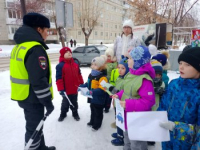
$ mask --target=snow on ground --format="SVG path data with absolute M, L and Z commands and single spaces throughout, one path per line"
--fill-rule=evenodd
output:
M 0 57 L 9 57 L 12 50 L 15 45 L 0 45 Z M 60 44 L 48 44 L 46 45 L 50 48 L 47 50 L 47 53 L 55 53 L 59 52 L 59 51 L 62 47 L 62 45 Z M 77 43 L 76 47 L 77 46 L 78 47 L 86 45 L 82 43 L 81 43 Z M 113 46 L 113 44 L 103 44 L 108 47 L 110 46 Z M 76 48 L 74 47 L 69 47 L 73 50 Z M 88 44 L 91 45 L 95 45 L 93 44 Z
M 122 147 L 117 147 L 113 146 L 110 142 L 112 139 L 111 134 L 117 130 L 111 128 L 110 124 L 114 121 L 114 111 L 112 107 L 109 113 L 105 114 L 104 115 L 103 123 L 101 128 L 96 132 L 91 131 L 91 128 L 86 125 L 89 121 L 90 115 L 90 108 L 86 97 L 79 95 L 78 99 L 79 107 L 79 112 L 81 120 L 78 122 L 73 119 L 71 112 L 68 112 L 67 117 L 63 122 L 58 122 L 57 120 L 60 114 L 61 97 L 57 91 L 55 82 L 55 78 L 53 78 L 54 95 L 54 99 L 53 101 L 55 108 L 53 112 L 47 119 L 44 126 L 44 132 L 46 143 L 48 146 L 52 145 L 56 146 L 57 150 L 103 150 L 122 150 Z M 23 109 L 19 108 L 17 102 L 10 100 L 10 86 L 9 71 L 5 71 L 0 73 L 0 119 L 1 120 L 0 127 L 0 150 L 22 150 L 24 145 L 25 123 Z M 87 78 L 90 72 L 91 71 L 89 67 L 80 67 L 83 75 L 84 81 L 87 81 Z M 149 150 L 161 150 L 160 143 L 157 143 L 155 147 L 153 146 L 149 147 Z M 168 75 L 169 75 L 170 79 L 177 78 L 179 75 L 174 72 L 170 71 Z M 55 63 L 52 66 L 53 75 L 51 76 L 55 77 Z

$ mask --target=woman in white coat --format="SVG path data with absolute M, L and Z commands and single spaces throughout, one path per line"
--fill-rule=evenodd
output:
M 116 58 L 117 56 L 117 61 L 119 62 L 121 58 L 121 55 L 126 55 L 130 49 L 132 49 L 140 45 L 141 45 L 141 43 L 139 39 L 135 37 L 134 36 L 132 31 L 133 27 L 133 23 L 132 20 L 125 20 L 123 24 L 123 31 L 121 35 L 117 37 L 115 42 L 114 45 L 114 51 Z

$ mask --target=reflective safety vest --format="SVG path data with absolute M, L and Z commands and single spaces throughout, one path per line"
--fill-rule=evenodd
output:
M 36 42 L 26 42 L 19 44 L 14 47 L 11 53 L 10 62 L 10 72 L 11 90 L 11 99 L 13 100 L 22 101 L 26 99 L 29 95 L 29 91 L 30 85 L 28 73 L 25 66 L 25 58 L 28 51 L 33 47 L 37 45 L 41 45 L 42 46 L 40 43 Z M 51 64 L 49 58 L 48 59 L 49 63 L 49 75 L 50 73 L 49 80 L 50 90 L 53 100 L 53 92 L 52 83 Z M 45 48 L 44 49 L 45 51 Z M 47 56 L 48 57 L 48 54 Z

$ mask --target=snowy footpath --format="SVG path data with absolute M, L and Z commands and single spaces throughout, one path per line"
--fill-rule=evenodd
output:
M 71 112 L 68 112 L 67 117 L 63 122 L 58 122 L 57 120 L 60 114 L 60 107 L 62 98 L 57 91 L 55 80 L 55 64 L 52 65 L 53 76 L 54 98 L 53 102 L 55 107 L 53 113 L 49 116 L 45 122 L 44 129 L 44 133 L 47 146 L 56 146 L 57 150 L 103 150 L 122 150 L 122 147 L 117 147 L 113 146 L 110 142 L 112 139 L 111 134 L 117 130 L 111 128 L 110 124 L 114 121 L 114 111 L 112 107 L 109 113 L 105 114 L 104 112 L 104 117 L 102 127 L 96 132 L 91 131 L 91 128 L 87 127 L 87 122 L 89 122 L 90 114 L 90 108 L 87 102 L 87 98 L 80 95 L 78 97 L 79 109 L 78 109 L 81 120 L 77 122 L 73 118 Z M 25 122 L 24 117 L 23 110 L 19 108 L 17 102 L 10 100 L 10 88 L 9 71 L 0 72 L 0 127 L 0 150 L 23 150 L 24 144 Z M 87 78 L 90 72 L 91 71 L 89 67 L 80 67 L 83 75 L 84 81 L 87 81 Z M 156 146 L 149 147 L 149 150 L 161 150 L 160 143 L 157 143 Z M 171 72 L 173 73 L 169 73 L 170 79 L 178 77 L 177 73 Z

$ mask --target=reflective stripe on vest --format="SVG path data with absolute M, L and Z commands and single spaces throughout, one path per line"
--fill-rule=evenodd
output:
M 11 99 L 13 100 L 22 101 L 26 99 L 29 95 L 30 82 L 29 81 L 28 73 L 25 66 L 25 62 L 24 62 L 27 52 L 33 47 L 37 45 L 43 46 L 40 43 L 36 42 L 24 42 L 24 43 L 17 45 L 14 47 L 11 53 L 10 62 L 10 72 L 11 90 Z M 51 93 L 53 99 L 53 91 L 51 77 L 51 64 L 49 58 L 48 59 L 49 63 L 49 84 L 48 91 L 50 88 L 50 92 L 47 94 Z M 48 54 L 47 56 L 48 57 Z

